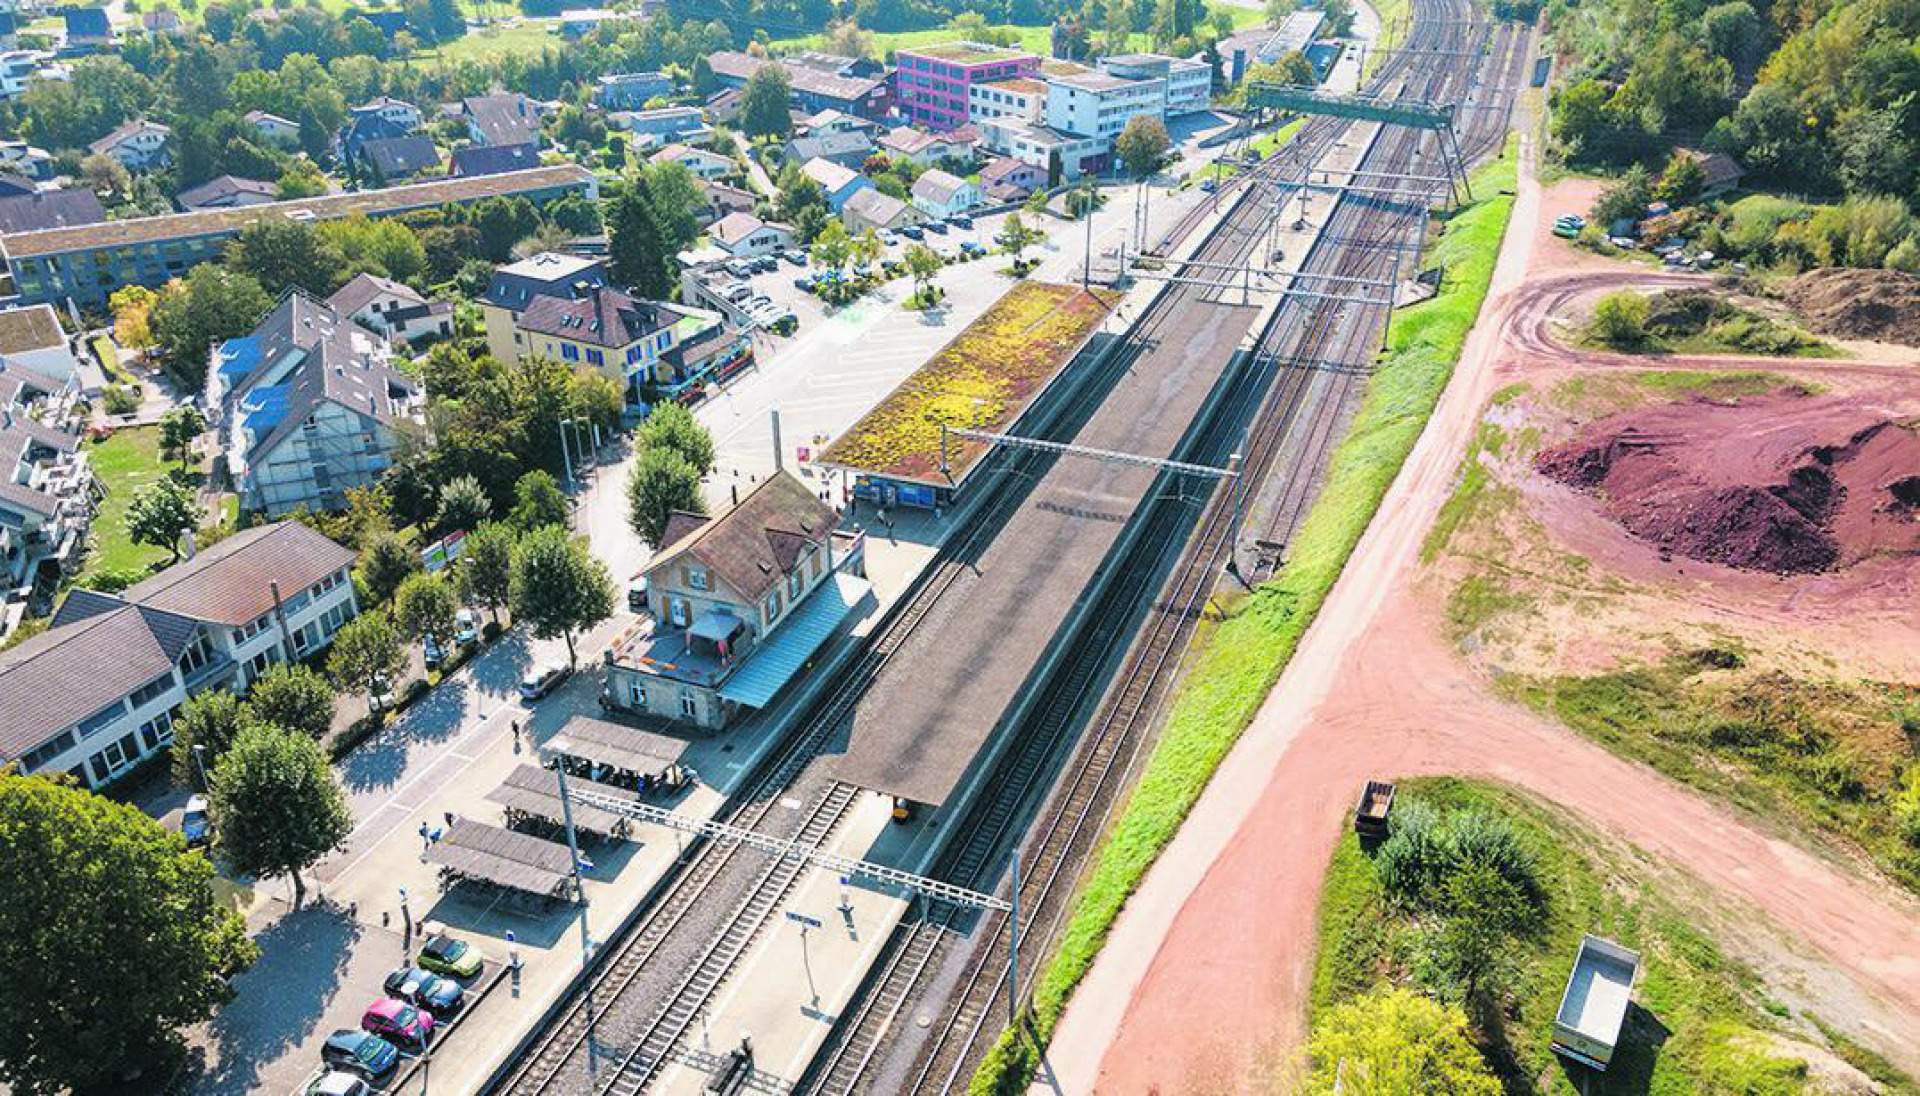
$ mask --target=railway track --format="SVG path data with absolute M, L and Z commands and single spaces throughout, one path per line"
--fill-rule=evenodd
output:
M 1068 867 L 1088 851 L 1168 694 L 1176 667 L 1235 537 L 1241 508 L 1231 485 L 1215 494 L 1094 726 L 1083 739 L 1023 862 L 1023 939 L 1043 950 L 1066 903 L 1053 901 L 1074 877 Z M 987 942 L 967 965 L 954 1001 L 910 1078 L 873 1079 L 873 1066 L 909 1006 L 950 949 L 961 943 L 962 912 L 946 908 L 902 926 L 846 1022 L 802 1083 L 804 1092 L 834 1094 L 862 1091 L 949 1092 L 964 1084 L 996 1007 L 1009 987 L 1008 914 L 995 914 L 972 935 Z M 1016 782 L 968 820 L 957 848 L 934 874 L 966 886 L 981 887 L 1025 800 L 1033 759 L 1015 758 Z M 1263 470 L 1279 453 L 1307 401 L 1310 371 L 1295 369 L 1283 373 L 1256 415 L 1247 440 L 1244 468 Z M 1074 663 L 1055 687 L 1036 726 L 1020 737 L 1036 756 L 1051 750 L 1086 699 L 1090 682 L 1123 629 L 1117 620 L 1107 629 L 1108 643 Z M 1287 485 L 1305 499 L 1314 464 L 1324 457 L 1354 370 L 1307 424 L 1309 459 Z M 1334 338 L 1344 318 L 1341 306 L 1314 305 L 1293 343 L 1310 347 Z M 1343 273 L 1378 261 L 1373 248 L 1345 247 L 1336 268 Z M 1143 582 L 1110 587 L 1109 612 L 1123 617 Z M 1405 218 L 1365 217 L 1380 243 L 1406 231 Z M 1519 57 L 1524 37 L 1503 28 L 1504 49 Z M 1466 66 L 1435 74 L 1441 80 L 1466 79 Z M 1394 160 L 1405 167 L 1418 143 L 1417 137 Z M 1325 139 L 1341 127 L 1330 125 L 1301 136 Z M 1154 543 L 1163 548 L 1173 533 L 1162 529 Z

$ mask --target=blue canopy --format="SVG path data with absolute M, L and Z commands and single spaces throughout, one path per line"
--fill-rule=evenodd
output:
M 805 598 L 729 677 L 719 692 L 722 698 L 753 708 L 764 708 L 802 666 L 856 609 L 863 615 L 874 607 L 870 582 L 853 575 L 837 571 Z

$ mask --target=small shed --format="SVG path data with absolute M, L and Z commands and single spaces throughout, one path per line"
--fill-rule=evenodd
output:
M 425 856 L 427 862 L 441 865 L 450 880 L 476 880 L 543 898 L 559 897 L 569 881 L 572 865 L 569 851 L 564 845 L 461 817 L 442 838 L 428 846 Z
M 679 764 L 688 744 L 680 739 L 611 721 L 585 716 L 575 716 L 543 746 L 541 752 L 552 762 L 584 764 L 611 774 L 628 773 L 676 787 L 695 778 L 693 771 Z M 605 783 L 618 782 L 592 777 Z
M 521 764 L 515 768 L 499 786 L 487 794 L 487 799 L 500 805 L 508 812 L 510 824 L 514 814 L 540 819 L 556 825 L 563 825 L 569 813 L 576 830 L 604 837 L 625 837 L 630 827 L 629 820 L 618 813 L 585 804 L 572 798 L 565 809 L 560 801 L 557 777 L 553 770 L 530 764 Z M 588 782 L 592 790 L 609 794 L 621 794 L 619 789 L 599 786 Z

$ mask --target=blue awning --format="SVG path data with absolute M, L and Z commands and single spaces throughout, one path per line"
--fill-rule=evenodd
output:
M 721 698 L 752 708 L 764 708 L 814 653 L 857 610 L 862 616 L 874 606 L 869 581 L 838 571 L 807 596 L 799 607 L 768 636 L 727 680 L 720 690 Z

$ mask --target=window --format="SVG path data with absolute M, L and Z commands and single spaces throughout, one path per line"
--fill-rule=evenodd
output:
M 569 361 L 576 361 L 580 359 L 580 350 L 577 345 L 569 343 L 562 343 L 561 348 L 562 358 Z
M 175 681 L 170 670 L 140 688 L 130 697 L 130 706 L 136 710 L 169 690 Z
M 709 574 L 704 567 L 689 565 L 686 570 L 687 582 L 690 588 L 702 591 L 710 590 Z
M 676 598 L 669 598 L 668 603 L 670 620 L 673 626 L 683 628 L 688 625 L 688 608 L 687 603 L 684 599 Z
M 681 697 L 681 710 L 683 715 L 688 718 L 697 718 L 699 714 L 697 702 L 694 694 L 690 691 L 683 691 Z
M 645 687 L 637 682 L 629 682 L 629 694 L 632 708 L 644 710 L 648 707 L 647 695 Z
M 796 601 L 800 598 L 804 576 L 802 568 L 798 567 L 789 575 L 789 598 Z
M 124 701 L 122 700 L 80 722 L 77 729 L 80 738 L 85 739 L 98 733 L 119 719 L 124 713 Z
M 770 593 L 765 604 L 766 621 L 770 625 L 779 614 L 781 606 L 780 594 L 777 589 Z
M 599 366 L 604 364 L 604 355 L 602 351 L 595 349 L 588 349 L 586 352 L 586 359 L 589 365 Z

